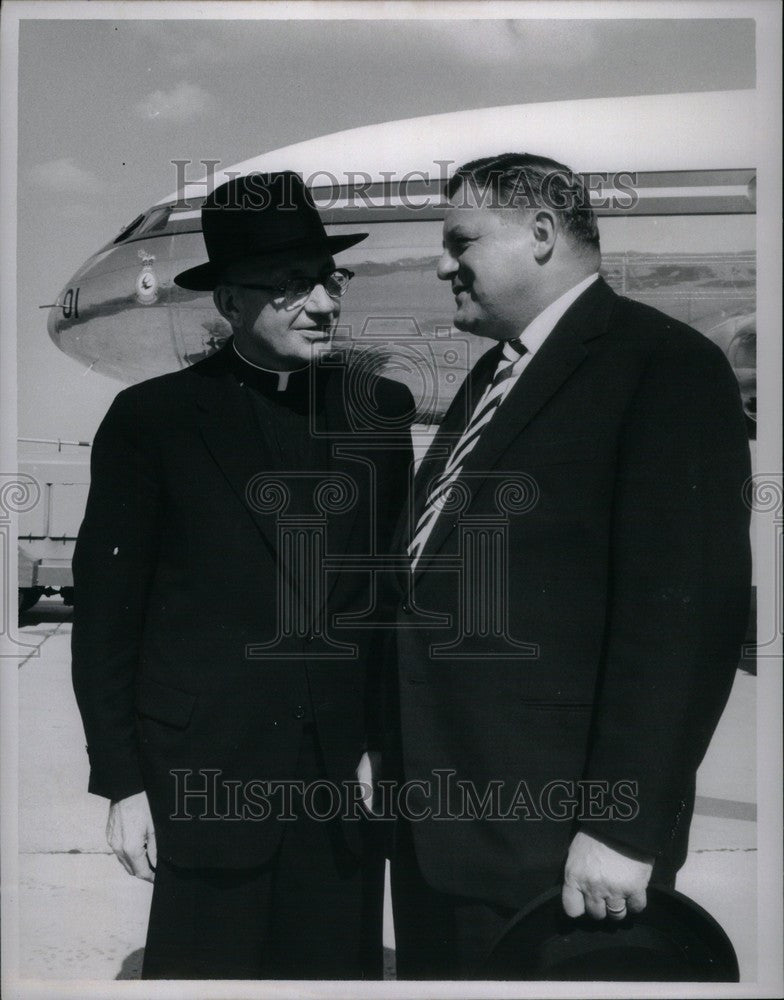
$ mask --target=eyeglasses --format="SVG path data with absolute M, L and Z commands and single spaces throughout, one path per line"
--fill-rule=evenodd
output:
M 337 268 L 323 273 L 317 277 L 294 275 L 275 285 L 256 283 L 239 283 L 240 287 L 258 290 L 268 290 L 276 293 L 276 297 L 282 297 L 287 308 L 292 307 L 305 301 L 317 285 L 322 285 L 329 296 L 334 299 L 342 297 L 347 290 L 350 281 L 354 276 L 354 272 L 346 268 Z

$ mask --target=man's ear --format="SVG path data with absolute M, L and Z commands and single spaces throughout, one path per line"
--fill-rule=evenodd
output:
M 213 297 L 214 303 L 219 312 L 230 324 L 234 328 L 241 325 L 242 321 L 242 309 L 237 290 L 234 286 L 222 284 L 216 287 L 213 292 Z
M 546 261 L 552 253 L 557 237 L 557 225 L 554 212 L 547 209 L 540 209 L 534 213 L 531 223 L 531 230 L 533 238 L 533 250 L 535 259 L 540 263 Z

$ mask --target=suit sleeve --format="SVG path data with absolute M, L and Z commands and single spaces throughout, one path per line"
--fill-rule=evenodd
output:
M 135 723 L 135 683 L 141 645 L 147 593 L 154 569 L 158 530 L 159 487 L 154 464 L 139 424 L 140 411 L 128 389 L 116 398 L 95 436 L 91 462 L 91 482 L 85 517 L 78 536 L 73 562 L 75 597 L 72 643 L 72 672 L 74 688 L 85 730 L 90 766 L 89 792 L 117 800 L 143 790 Z
M 651 855 L 665 854 L 690 807 L 694 778 L 729 695 L 748 618 L 750 573 L 749 512 L 743 500 L 743 485 L 750 473 L 748 442 L 736 380 L 720 349 L 690 330 L 675 329 L 653 356 L 629 409 L 619 444 L 618 473 L 612 510 L 610 591 L 605 649 L 587 776 L 590 780 L 632 783 L 639 812 L 632 816 L 583 820 L 582 828 Z

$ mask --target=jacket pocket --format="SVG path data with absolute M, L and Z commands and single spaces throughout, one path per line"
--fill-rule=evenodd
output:
M 143 678 L 140 682 L 137 694 L 137 710 L 139 714 L 178 729 L 183 729 L 188 725 L 197 699 L 197 695 L 177 689 L 148 678 Z

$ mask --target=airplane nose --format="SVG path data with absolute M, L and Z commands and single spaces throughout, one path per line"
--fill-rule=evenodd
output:
M 62 308 L 57 304 L 50 306 L 47 318 L 47 328 L 48 336 L 57 347 L 61 349 L 60 321 L 62 317 Z

